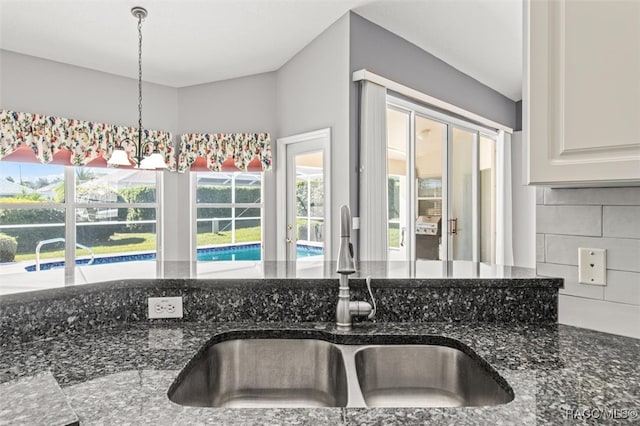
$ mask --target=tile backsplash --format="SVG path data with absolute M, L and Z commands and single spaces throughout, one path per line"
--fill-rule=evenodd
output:
M 640 187 L 619 188 L 582 188 L 562 189 L 538 188 L 536 196 L 536 251 L 537 273 L 543 276 L 556 276 L 565 278 L 564 289 L 560 289 L 559 304 L 559 319 L 560 323 L 640 338 Z M 603 248 L 607 250 L 607 286 L 597 286 L 578 283 L 578 251 L 579 247 L 592 248 Z

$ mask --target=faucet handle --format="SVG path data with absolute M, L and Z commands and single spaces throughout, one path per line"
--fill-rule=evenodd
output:
M 371 319 L 375 316 L 377 309 L 376 302 L 372 292 L 371 283 L 371 277 L 367 275 L 366 279 L 366 283 L 369 294 L 373 305 L 373 309 L 372 310 L 367 317 L 367 319 Z

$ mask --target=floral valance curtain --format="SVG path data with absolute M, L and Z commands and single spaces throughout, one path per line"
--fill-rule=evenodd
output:
M 45 115 L 12 111 L 0 108 L 0 160 L 15 152 L 21 147 L 25 145 L 32 150 L 39 161 L 43 163 L 51 163 L 58 152 L 66 151 L 70 152 L 69 162 L 73 165 L 84 166 L 99 158 L 108 161 L 117 145 L 126 138 L 133 142 L 122 146 L 134 158 L 138 139 L 138 129 L 134 128 Z M 176 170 L 176 162 L 171 133 L 144 129 L 143 136 L 145 141 L 157 143 L 160 151 L 163 155 L 170 170 Z
M 206 161 L 206 168 L 212 171 L 222 171 L 224 163 L 231 159 L 233 166 L 241 170 L 250 170 L 254 164 L 258 170 L 270 170 L 272 161 L 270 145 L 270 137 L 268 133 L 219 133 L 217 134 L 186 134 L 182 135 L 177 169 L 180 173 L 189 170 L 199 158 Z

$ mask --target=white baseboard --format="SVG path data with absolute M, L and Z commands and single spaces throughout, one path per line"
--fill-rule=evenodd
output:
M 560 294 L 559 297 L 559 323 L 614 334 L 640 339 L 640 306 L 636 305 L 618 303 L 572 296 Z

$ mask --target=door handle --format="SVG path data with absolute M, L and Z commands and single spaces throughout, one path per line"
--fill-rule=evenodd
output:
M 286 234 L 287 234 L 286 242 L 289 244 L 291 244 L 293 240 L 290 238 L 289 233 L 293 228 L 291 224 L 288 224 L 287 226 L 287 230 Z
M 453 218 L 448 220 L 448 232 L 450 235 L 454 235 L 457 234 L 457 218 Z

